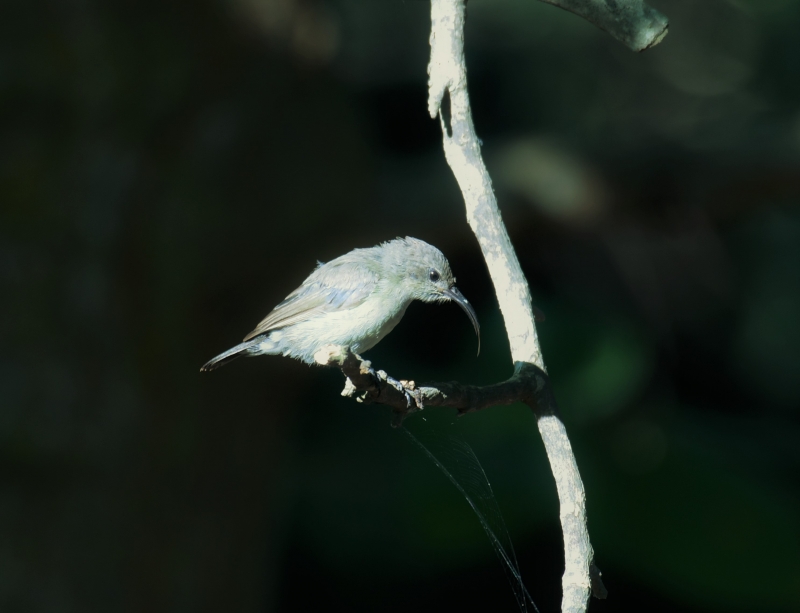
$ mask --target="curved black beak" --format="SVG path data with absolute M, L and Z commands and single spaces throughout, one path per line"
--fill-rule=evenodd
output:
M 456 302 L 467 314 L 473 326 L 478 338 L 478 356 L 480 352 L 480 326 L 474 309 L 467 299 L 463 295 L 455 286 L 443 291 L 443 294 L 450 299 Z

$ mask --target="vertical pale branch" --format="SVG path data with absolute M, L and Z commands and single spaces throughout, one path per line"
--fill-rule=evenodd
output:
M 464 45 L 465 0 L 432 0 L 431 59 L 429 67 L 429 111 L 432 117 L 441 117 L 445 155 L 464 197 L 468 222 L 478 240 L 490 273 L 504 319 L 513 361 L 518 372 L 525 364 L 535 365 L 537 372 L 535 397 L 529 401 L 537 416 L 537 421 L 557 487 L 565 551 L 565 570 L 562 581 L 562 613 L 585 611 L 591 584 L 590 571 L 593 555 L 586 526 L 585 493 L 571 446 L 564 427 L 559 418 L 547 376 L 534 322 L 529 289 L 499 211 L 489 176 L 481 156 L 480 145 L 474 129 L 468 97 Z

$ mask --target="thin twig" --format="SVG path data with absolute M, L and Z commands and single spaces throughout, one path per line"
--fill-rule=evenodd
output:
M 641 0 L 540 0 L 581 16 L 633 50 L 639 52 L 646 50 L 660 43 L 668 32 L 668 20 L 664 15 L 646 4 Z

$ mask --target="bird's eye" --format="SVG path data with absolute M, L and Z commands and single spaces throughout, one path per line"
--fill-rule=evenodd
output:
M 440 279 L 440 275 L 439 272 L 434 269 L 430 269 L 429 274 L 429 278 L 431 282 L 436 282 Z

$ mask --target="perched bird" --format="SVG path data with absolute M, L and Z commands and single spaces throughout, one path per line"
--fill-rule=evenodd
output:
M 328 345 L 348 346 L 357 354 L 373 347 L 397 325 L 412 301 L 435 302 L 455 301 L 467 314 L 480 341 L 478 320 L 473 307 L 455 286 L 455 280 L 446 257 L 436 248 L 418 239 L 407 237 L 386 242 L 372 248 L 356 249 L 325 264 L 320 263 L 307 279 L 281 303 L 277 305 L 241 343 L 210 360 L 200 370 L 212 370 L 242 355 L 251 356 L 266 354 L 288 356 L 313 365 L 316 352 Z

